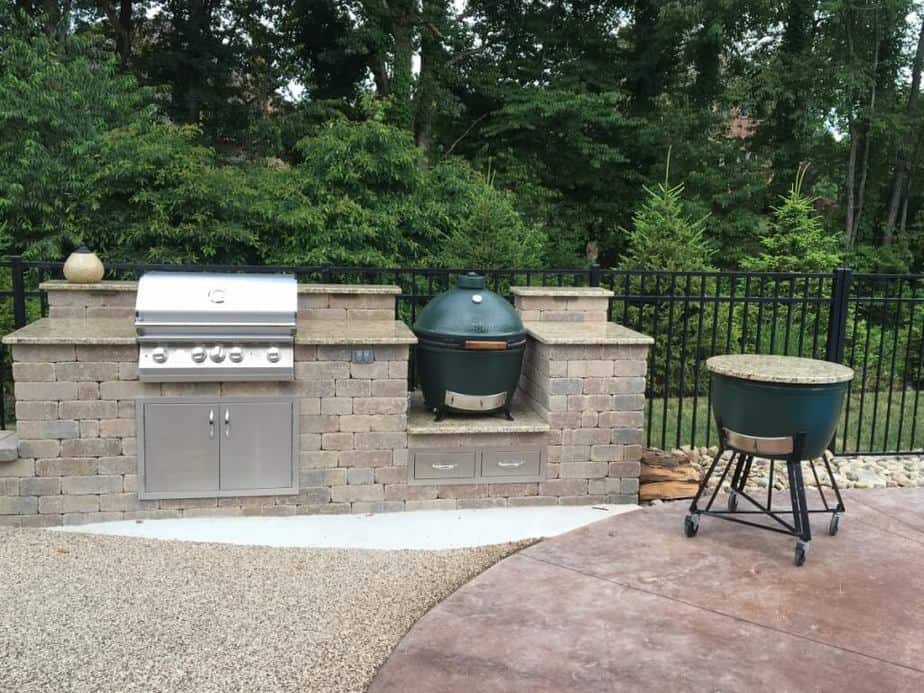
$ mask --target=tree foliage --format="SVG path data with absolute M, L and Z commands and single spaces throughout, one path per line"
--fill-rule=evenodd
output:
M 795 203 L 774 205 L 798 168 L 807 165 L 801 192 L 814 208 L 806 242 L 813 247 L 835 237 L 845 260 L 860 267 L 919 270 L 924 262 L 920 230 L 924 225 L 924 120 L 919 97 L 924 61 L 924 21 L 915 0 L 463 0 L 195 0 L 54 1 L 4 4 L 0 16 L 0 238 L 6 250 L 55 259 L 82 238 L 121 257 L 266 261 L 272 258 L 409 263 L 541 262 L 561 266 L 584 265 L 586 243 L 596 242 L 604 264 L 616 264 L 626 254 L 633 214 L 660 185 L 663 150 L 672 147 L 674 176 L 683 181 L 686 215 L 707 219 L 701 232 L 719 268 L 780 267 L 800 256 L 800 247 L 769 247 Z M 824 252 L 807 260 L 819 268 L 830 259 Z M 670 255 L 670 240 L 650 261 Z
M 761 238 L 761 251 L 756 256 L 744 259 L 744 268 L 760 271 L 795 272 L 828 272 L 839 266 L 842 255 L 838 239 L 825 229 L 813 206 L 814 200 L 802 192 L 807 167 L 801 167 L 787 196 L 781 197 L 781 204 L 773 208 L 772 222 Z
M 626 251 L 620 264 L 627 269 L 650 269 L 668 271 L 706 271 L 712 269 L 710 258 L 714 251 L 708 245 L 704 237 L 709 217 L 692 218 L 685 212 L 683 202 L 684 186 L 682 182 L 673 186 L 669 184 L 670 158 L 669 152 L 663 181 L 654 188 L 645 188 L 647 197 L 633 216 L 633 224 L 630 230 L 620 229 L 627 236 Z

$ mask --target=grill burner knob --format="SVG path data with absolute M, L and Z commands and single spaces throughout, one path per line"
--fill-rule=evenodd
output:
M 210 357 L 212 361 L 217 363 L 223 361 L 225 357 L 225 353 L 223 347 L 220 345 L 216 345 L 211 349 L 210 353 Z
M 243 351 L 241 347 L 232 347 L 229 351 L 228 355 L 230 360 L 235 363 L 240 363 L 243 358 Z
M 155 347 L 152 352 L 152 356 L 153 360 L 157 363 L 164 363 L 167 359 L 167 353 L 165 347 Z
M 277 363 L 280 359 L 280 353 L 278 347 L 270 347 L 267 351 L 267 359 L 272 363 Z
M 200 346 L 192 348 L 191 355 L 193 361 L 197 363 L 201 363 L 205 360 L 206 356 L 206 352 L 204 348 Z

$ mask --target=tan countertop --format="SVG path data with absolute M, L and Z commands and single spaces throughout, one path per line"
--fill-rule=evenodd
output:
M 34 344 L 38 345 L 65 344 L 131 345 L 136 343 L 135 327 L 131 320 L 119 319 L 80 319 L 42 318 L 6 336 L 2 340 L 4 344 Z M 416 344 L 417 339 L 408 327 L 400 321 L 372 321 L 308 320 L 298 322 L 295 343 L 309 345 L 368 344 Z
M 400 287 L 393 285 L 350 284 L 311 284 L 299 283 L 298 288 L 298 293 L 305 294 L 377 294 L 394 295 L 402 293 Z M 139 284 L 135 281 L 105 281 L 86 284 L 72 283 L 65 280 L 51 280 L 40 283 L 39 289 L 45 291 L 51 290 L 64 291 L 125 291 L 136 292 Z
M 69 344 L 114 345 L 136 345 L 135 329 L 132 321 L 123 319 L 78 319 L 42 318 L 2 338 L 3 344 L 21 344 L 44 345 Z
M 106 281 L 84 284 L 76 283 L 72 283 L 65 280 L 49 280 L 40 283 L 39 289 L 45 291 L 51 290 L 60 291 L 101 291 L 105 292 L 124 291 L 133 292 L 137 291 L 137 281 Z
M 362 294 L 395 295 L 401 293 L 401 288 L 395 285 L 351 284 L 298 284 L 298 293 L 303 294 Z
M 650 345 L 654 344 L 653 338 L 613 322 L 595 323 L 540 321 L 531 321 L 524 324 L 527 334 L 542 343 L 553 345 Z
M 563 287 L 541 286 L 514 286 L 510 288 L 511 294 L 518 296 L 541 297 L 570 297 L 574 298 L 585 297 L 597 298 L 602 297 L 610 297 L 614 295 L 613 291 L 608 290 L 601 287 Z
M 525 403 L 519 394 L 514 397 L 511 413 L 515 420 L 509 422 L 502 413 L 475 415 L 448 413 L 442 421 L 436 422 L 434 413 L 425 409 L 421 393 L 414 393 L 411 399 L 408 417 L 407 433 L 412 435 L 467 434 L 543 433 L 550 430 L 550 425 Z
M 829 384 L 851 381 L 855 372 L 849 367 L 827 361 L 791 356 L 740 354 L 738 355 L 722 355 L 710 357 L 706 362 L 707 369 L 714 373 L 753 381 L 798 384 Z
M 417 344 L 417 339 L 413 333 L 403 322 L 382 320 L 322 320 L 304 320 L 298 322 L 295 343 L 305 345 L 332 345 Z

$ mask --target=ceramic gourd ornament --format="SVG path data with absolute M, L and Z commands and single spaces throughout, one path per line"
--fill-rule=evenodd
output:
M 64 277 L 68 282 L 82 284 L 95 283 L 100 281 L 104 274 L 104 266 L 96 254 L 84 245 L 80 245 L 67 259 L 63 268 Z

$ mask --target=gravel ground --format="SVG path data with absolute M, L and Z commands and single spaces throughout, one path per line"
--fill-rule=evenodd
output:
M 362 691 L 408 628 L 432 606 L 481 571 L 527 543 L 444 551 L 387 551 L 267 548 L 161 541 L 28 530 L 0 530 L 0 691 L 35 691 Z

